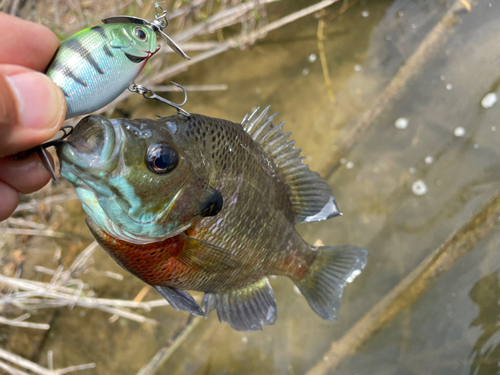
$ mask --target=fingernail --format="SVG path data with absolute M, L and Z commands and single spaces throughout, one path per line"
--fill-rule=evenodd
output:
M 11 85 L 12 90 L 16 97 L 17 101 L 17 107 L 20 122 L 26 127 L 36 130 L 50 130 L 60 126 L 60 121 L 65 112 L 64 97 L 62 92 L 46 75 L 36 72 L 28 72 L 6 77 L 7 82 Z

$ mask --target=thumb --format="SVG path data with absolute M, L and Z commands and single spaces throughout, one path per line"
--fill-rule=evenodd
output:
M 48 76 L 23 67 L 12 65 L 0 65 L 0 157 L 26 150 L 49 140 L 60 129 L 65 118 L 66 106 L 64 95 Z

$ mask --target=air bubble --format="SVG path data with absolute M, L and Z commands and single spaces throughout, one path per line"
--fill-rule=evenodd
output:
M 316 61 L 317 57 L 316 54 L 312 53 L 314 54 L 310 54 L 308 57 L 308 61 L 312 63 Z
M 357 72 L 361 71 L 362 68 L 361 65 L 355 65 L 354 68 L 355 71 Z
M 361 15 L 365 18 L 369 16 L 370 12 L 369 14 L 369 11 L 365 11 L 367 10 L 363 11 L 362 11 Z
M 453 86 L 451 84 L 447 84 L 446 87 L 446 88 L 448 91 L 452 90 Z
M 426 164 L 430 164 L 434 162 L 434 158 L 431 156 L 426 156 L 424 160 Z
M 404 118 L 400 117 L 402 118 L 398 118 L 395 122 L 395 127 L 398 129 L 402 130 L 407 128 L 409 123 L 408 119 Z
M 463 137 L 465 134 L 465 129 L 462 127 L 456 127 L 454 130 L 454 135 L 457 137 Z
M 496 93 L 489 93 L 485 95 L 481 101 L 481 106 L 486 109 L 490 108 L 496 103 L 498 98 Z
M 422 196 L 426 194 L 428 190 L 427 187 L 427 186 L 424 181 L 420 180 L 416 180 L 412 185 L 412 191 L 415 195 L 420 196 Z
M 346 168 L 348 169 L 352 169 L 354 167 L 354 163 L 351 161 L 350 161 L 346 163 Z

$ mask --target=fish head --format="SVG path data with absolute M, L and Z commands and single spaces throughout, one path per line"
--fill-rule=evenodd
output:
M 199 148 L 180 134 L 178 127 L 183 120 L 181 115 L 167 117 L 157 121 L 145 119 L 128 120 L 124 119 L 109 120 L 105 117 L 92 115 L 81 120 L 67 139 L 57 145 L 57 152 L 61 166 L 61 176 L 73 184 L 86 212 L 101 229 L 116 238 L 130 242 L 141 244 L 155 242 L 178 234 L 205 216 L 212 216 L 214 207 L 222 206 L 222 195 L 209 186 L 209 173 L 200 157 Z
M 122 49 L 121 50 L 129 60 L 135 63 L 140 63 L 145 62 L 161 48 L 157 43 L 157 39 L 155 31 L 150 27 L 146 25 L 132 24 L 110 24 L 108 25 L 103 25 L 110 27 L 111 35 L 110 47 Z

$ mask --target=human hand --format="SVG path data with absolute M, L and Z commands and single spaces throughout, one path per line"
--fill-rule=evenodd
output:
M 4 220 L 12 214 L 19 202 L 19 193 L 28 194 L 41 188 L 50 181 L 50 175 L 43 166 L 39 156 L 35 153 L 23 160 L 15 160 L 11 155 L 31 148 L 47 141 L 59 131 L 65 118 L 66 104 L 63 92 L 45 75 L 38 72 L 44 72 L 59 46 L 59 41 L 55 34 L 44 26 L 23 20 L 0 12 L 0 182 L 0 221 Z

